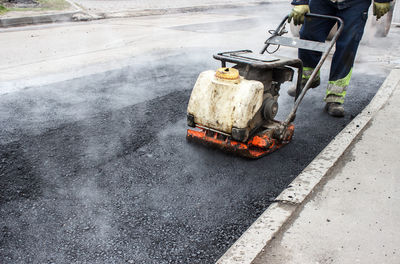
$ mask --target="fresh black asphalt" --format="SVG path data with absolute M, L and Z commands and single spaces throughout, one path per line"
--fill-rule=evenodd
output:
M 138 62 L 130 67 L 39 87 L 32 87 L 0 96 L 0 263 L 214 263 L 228 248 L 271 203 L 274 199 L 329 142 L 342 129 L 366 106 L 382 83 L 383 78 L 354 74 L 346 104 L 346 117 L 341 119 L 330 117 L 323 110 L 324 86 L 310 91 L 300 108 L 295 122 L 296 128 L 293 142 L 277 152 L 255 161 L 240 158 L 188 143 L 185 139 L 186 127 L 186 108 L 191 89 L 200 71 L 215 68 L 219 65 L 212 61 L 210 50 L 182 50 L 161 60 L 145 57 L 141 61 L 152 61 L 145 64 Z M 283 89 L 280 104 L 282 113 L 288 110 L 292 102 Z M 188 63 L 190 53 L 195 58 Z

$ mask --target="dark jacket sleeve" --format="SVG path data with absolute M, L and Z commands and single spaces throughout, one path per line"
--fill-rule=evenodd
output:
M 374 0 L 374 2 L 380 3 L 384 3 L 391 2 L 391 0 Z
M 290 3 L 293 5 L 308 5 L 309 3 L 309 1 L 307 0 L 294 0 Z M 385 0 L 379 0 L 382 1 L 387 1 Z

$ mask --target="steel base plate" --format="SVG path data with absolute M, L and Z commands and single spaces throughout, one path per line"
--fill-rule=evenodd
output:
M 265 131 L 258 133 L 252 137 L 245 143 L 236 141 L 225 135 L 212 131 L 203 128 L 193 129 L 187 129 L 187 138 L 188 140 L 212 147 L 220 149 L 224 151 L 231 152 L 240 156 L 249 158 L 254 159 L 260 158 L 274 151 L 279 149 L 290 142 L 292 138 L 294 131 L 294 125 L 290 124 L 287 129 L 286 138 L 284 141 L 281 141 L 271 137 L 271 131 Z

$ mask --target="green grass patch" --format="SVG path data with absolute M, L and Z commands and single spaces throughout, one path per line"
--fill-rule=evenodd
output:
M 0 15 L 1 15 L 7 12 L 9 10 L 6 8 L 2 5 L 0 5 Z

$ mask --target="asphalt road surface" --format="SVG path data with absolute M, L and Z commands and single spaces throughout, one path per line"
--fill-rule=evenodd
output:
M 191 89 L 200 71 L 218 67 L 211 57 L 214 51 L 201 49 L 181 49 L 176 51 L 164 51 L 168 56 L 161 60 L 156 55 L 137 57 L 137 63 L 121 69 L 38 87 L 30 87 L 0 96 L 0 263 L 211 263 L 218 259 L 228 248 L 271 203 L 274 199 L 293 179 L 371 99 L 383 81 L 382 77 L 354 74 L 346 103 L 346 117 L 341 119 L 330 117 L 323 110 L 324 86 L 310 91 L 300 108 L 295 122 L 296 128 L 293 142 L 276 152 L 255 162 L 189 143 L 185 140 L 186 128 L 186 108 Z M 280 116 L 289 111 L 292 101 L 283 89 L 280 104 Z M 327 80 L 325 71 L 322 80 Z

